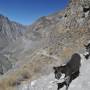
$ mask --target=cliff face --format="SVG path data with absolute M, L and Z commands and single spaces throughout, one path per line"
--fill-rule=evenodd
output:
M 53 55 L 56 55 L 64 60 L 66 60 L 70 57 L 72 53 L 76 52 L 80 52 L 82 47 L 83 48 L 84 48 L 83 45 L 85 43 L 87 43 L 90 37 L 90 25 L 89 27 L 90 21 L 90 7 L 89 0 L 88 1 L 86 0 L 70 0 L 70 3 L 65 10 L 56 13 L 48 16 L 45 16 L 36 21 L 32 26 L 31 30 L 40 34 L 42 35 L 40 36 L 45 36 L 43 37 L 48 39 L 46 40 L 44 45 L 47 44 L 47 46 L 43 47 L 42 45 L 42 48 Z M 70 53 L 67 53 L 68 52 Z

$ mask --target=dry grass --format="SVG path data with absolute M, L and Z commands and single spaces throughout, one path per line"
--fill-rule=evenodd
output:
M 15 87 L 19 85 L 24 81 L 25 81 L 30 78 L 31 78 L 31 76 L 29 72 L 27 70 L 23 69 L 24 70 L 20 69 L 12 73 L 9 73 L 5 78 L 0 80 L 0 90 L 15 90 Z

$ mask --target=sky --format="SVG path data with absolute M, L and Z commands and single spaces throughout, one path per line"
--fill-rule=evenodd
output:
M 61 10 L 65 8 L 68 4 L 68 0 L 0 0 L 0 14 L 4 15 L 5 16 L 9 17 L 10 20 L 18 22 L 22 24 L 27 25 L 31 24 L 40 17 L 42 16 L 46 16 L 53 13 Z

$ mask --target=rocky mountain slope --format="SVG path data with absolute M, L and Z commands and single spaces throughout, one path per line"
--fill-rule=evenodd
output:
M 54 73 L 50 73 L 49 75 L 45 75 L 41 77 L 38 79 L 32 81 L 24 82 L 16 89 L 19 90 L 44 90 L 42 89 L 47 90 L 57 90 L 57 84 L 50 83 L 55 80 L 54 77 Z M 89 90 L 90 88 L 90 80 L 89 75 L 90 77 L 90 71 L 89 73 L 90 67 L 89 69 L 90 65 L 90 58 L 88 61 L 84 61 L 82 65 L 81 66 L 80 70 L 80 74 L 78 78 L 77 78 L 73 81 L 72 82 L 69 87 L 69 90 Z M 66 87 L 61 88 L 63 89 L 59 89 L 61 90 L 65 90 Z
M 18 90 L 20 87 L 20 90 L 24 90 L 22 89 L 21 88 L 23 83 L 29 83 L 28 80 L 31 82 L 32 80 L 36 80 L 40 78 L 43 76 L 47 77 L 48 79 L 46 80 L 50 79 L 48 75 L 50 75 L 51 78 L 51 76 L 53 72 L 52 67 L 58 65 L 60 65 L 67 62 L 70 58 L 73 53 L 84 53 L 85 49 L 84 48 L 84 44 L 86 44 L 90 39 L 90 0 L 69 0 L 69 5 L 65 8 L 67 9 L 60 11 L 62 12 L 57 12 L 54 14 L 53 14 L 39 18 L 36 22 L 29 26 L 24 26 L 20 24 L 15 24 L 17 23 L 12 22 L 6 18 L 2 16 L 0 16 L 4 19 L 0 19 L 1 22 L 4 21 L 4 23 L 0 23 L 1 25 L 0 27 L 2 28 L 0 36 L 0 44 L 2 41 L 1 48 L 2 49 L 0 52 L 1 56 L 3 56 L 4 57 L 0 60 L 1 64 L 1 72 L 2 70 L 5 74 L 1 76 L 0 77 L 0 90 Z M 41 82 L 43 81 L 42 85 L 43 86 L 47 85 L 44 82 L 42 77 L 42 80 L 40 79 L 40 83 Z M 37 87 L 39 86 L 40 88 L 40 84 L 38 83 L 39 85 L 35 86 Z M 34 89 L 32 89 L 31 88 L 29 89 L 32 90 Z M 9 61 L 6 63 L 4 62 Z M 82 81 L 79 82 L 82 83 Z M 89 63 L 88 66 L 89 68 Z M 28 89 L 25 90 L 30 90 Z M 85 89 L 88 90 L 90 89 Z M 3 63 L 2 61 L 3 59 Z
M 12 63 L 11 62 L 5 53 L 7 52 L 3 53 L 2 54 L 3 49 L 5 49 L 7 47 L 12 45 L 12 43 L 13 43 L 19 39 L 20 37 L 24 36 L 25 33 L 27 29 L 27 27 L 18 23 L 14 22 L 9 20 L 8 17 L 6 17 L 2 15 L 0 15 L 0 65 L 1 63 L 0 67 L 0 69 L 1 67 L 0 72 L 2 71 L 3 74 L 5 72 L 12 68 Z
M 25 32 L 26 28 L 26 27 L 22 25 L 15 22 L 11 21 L 6 17 L 2 15 L 0 15 L 0 50 L 6 47 L 10 42 L 14 41 L 21 36 L 23 36 Z

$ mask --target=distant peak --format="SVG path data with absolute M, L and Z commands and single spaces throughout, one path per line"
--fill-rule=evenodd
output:
M 0 16 L 0 17 L 4 17 L 1 13 Z
M 0 13 L 0 18 L 3 19 L 7 19 L 9 18 L 5 16 L 1 14 Z
M 0 15 L 2 17 L 7 17 L 5 15 L 1 14 Z

